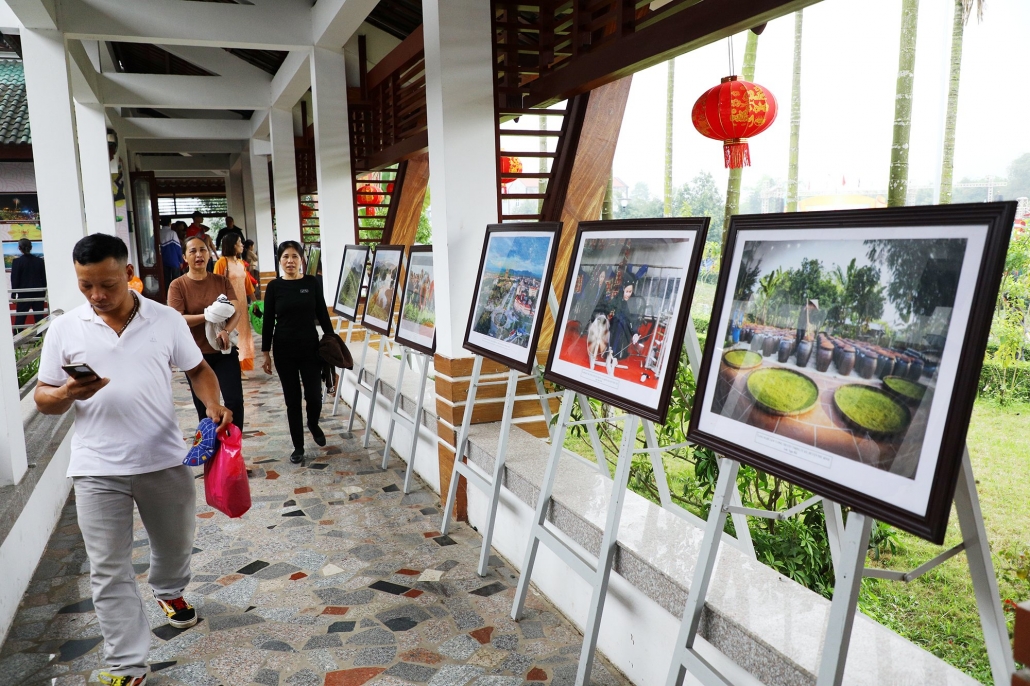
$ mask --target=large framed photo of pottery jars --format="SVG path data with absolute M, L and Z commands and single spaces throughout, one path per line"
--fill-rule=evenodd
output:
M 841 504 L 935 542 L 943 541 L 1015 212 L 1015 203 L 979 204 L 812 213 L 735 216 L 731 220 L 687 438 L 699 444 L 807 488 Z
M 709 217 L 580 222 L 579 224 L 545 373 L 546 379 L 647 419 L 664 423 L 678 369 L 687 317 L 704 247 Z

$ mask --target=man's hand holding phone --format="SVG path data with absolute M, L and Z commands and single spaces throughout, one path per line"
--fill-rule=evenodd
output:
M 73 400 L 88 400 L 109 383 L 111 379 L 100 377 L 92 368 L 85 364 L 75 364 L 73 365 L 64 365 L 63 369 L 70 375 L 63 387 L 66 397 Z

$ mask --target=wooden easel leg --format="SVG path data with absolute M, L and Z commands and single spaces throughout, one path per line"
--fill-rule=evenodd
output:
M 976 598 L 993 678 L 995 684 L 1010 684 L 1015 668 L 1012 651 L 996 578 L 967 447 L 964 452 L 954 500 Z
M 521 619 L 540 541 L 538 530 L 543 528 L 547 515 L 565 434 L 565 429 L 570 415 L 575 394 L 570 390 L 566 390 L 563 395 L 558 422 L 552 443 L 550 455 L 541 484 L 534 520 L 531 526 L 530 541 L 525 556 L 516 590 L 511 616 L 515 620 Z
M 607 478 L 612 478 L 612 473 L 607 462 L 603 448 L 598 435 L 596 424 L 591 421 L 596 418 L 591 407 L 589 400 L 586 395 L 579 393 L 576 397 L 580 407 L 584 419 L 591 422 L 586 424 L 587 433 L 595 456 L 597 467 L 600 473 Z
M 384 341 L 389 342 L 385 336 L 380 336 L 380 342 L 378 350 L 375 374 L 372 382 L 369 408 L 365 428 L 362 444 L 364 448 L 368 448 L 372 434 L 372 427 L 374 414 L 377 406 L 378 393 L 380 384 L 380 377 L 385 345 Z

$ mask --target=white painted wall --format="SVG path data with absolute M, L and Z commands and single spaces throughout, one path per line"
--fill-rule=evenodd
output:
M 46 469 L 12 530 L 0 546 L 0 600 L 0 644 L 2 644 L 11 626 L 19 605 L 59 518 L 71 488 L 71 480 L 65 476 L 70 458 L 70 446 L 73 430 L 69 430 Z M 16 415 L 21 420 L 20 412 Z

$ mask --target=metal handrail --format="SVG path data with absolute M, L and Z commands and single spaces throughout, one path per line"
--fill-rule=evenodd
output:
M 47 287 L 33 287 L 8 290 L 10 304 L 27 303 L 45 303 L 49 300 Z M 41 310 L 31 310 L 27 312 L 12 312 L 12 318 L 21 317 L 33 316 L 38 323 L 41 317 L 49 316 L 51 312 L 46 306 Z M 41 292 L 45 295 L 41 297 L 21 298 L 10 297 L 19 294 L 31 293 L 35 294 Z M 31 325 L 21 324 L 14 324 L 13 327 L 17 332 L 19 330 L 24 331 Z
M 63 314 L 62 310 L 58 309 L 14 336 L 13 341 L 14 348 L 24 347 L 36 343 L 57 317 Z M 40 356 L 42 351 L 41 347 L 28 353 L 16 362 L 19 370 L 37 360 Z M 19 388 L 20 399 L 24 399 L 35 387 L 38 381 L 38 375 L 34 375 Z

